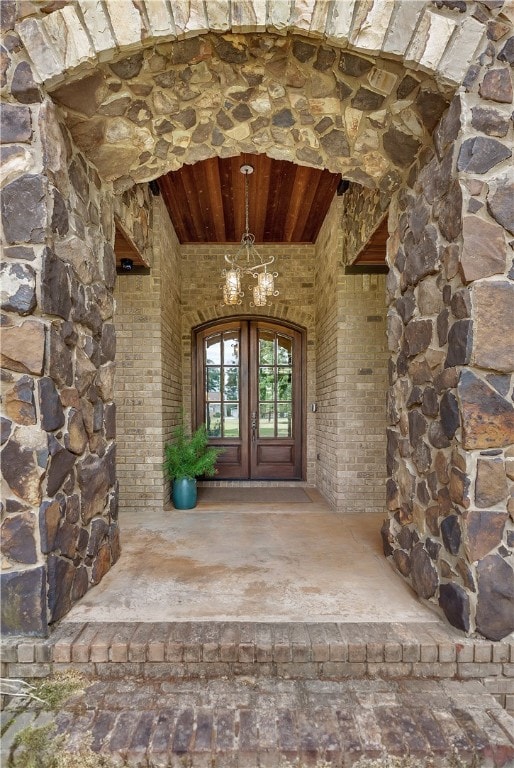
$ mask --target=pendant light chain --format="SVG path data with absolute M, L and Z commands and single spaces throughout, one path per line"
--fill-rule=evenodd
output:
M 249 234 L 249 178 L 248 180 L 249 172 L 245 171 L 244 177 L 245 197 L 245 235 L 248 236 Z

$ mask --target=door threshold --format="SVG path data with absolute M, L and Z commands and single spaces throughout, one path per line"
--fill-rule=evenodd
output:
M 282 487 L 316 487 L 315 484 L 309 483 L 303 480 L 208 480 L 204 481 L 198 481 L 198 487 Z

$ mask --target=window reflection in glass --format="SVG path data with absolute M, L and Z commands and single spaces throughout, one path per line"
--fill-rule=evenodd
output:
M 223 335 L 223 347 L 224 365 L 239 365 L 239 334 L 236 330 L 232 332 L 225 332 Z
M 207 365 L 217 365 L 221 364 L 221 334 L 216 334 L 206 339 L 206 353 L 205 360 Z
M 225 403 L 223 410 L 223 433 L 224 437 L 239 437 L 239 404 L 235 402 L 233 403 Z
M 275 436 L 275 408 L 274 403 L 261 403 L 259 407 L 259 437 L 262 438 Z
M 292 365 L 292 345 L 293 341 L 292 338 L 278 335 L 277 342 L 278 340 L 277 349 L 277 363 L 280 365 Z
M 205 366 L 206 410 L 205 418 L 208 434 L 210 438 L 239 437 L 240 433 L 239 384 L 239 352 L 240 346 L 239 331 L 226 331 L 226 332 L 214 334 L 205 340 L 204 354 Z
M 221 367 L 208 366 L 207 371 L 207 385 L 208 401 L 216 401 L 221 400 Z
M 235 401 L 239 400 L 239 369 L 235 367 L 224 367 L 224 401 Z
M 275 362 L 275 334 L 269 332 L 261 331 L 259 334 L 259 365 L 273 365 Z
M 206 427 L 208 436 L 215 438 L 221 436 L 221 403 L 208 403 L 206 407 Z
M 290 401 L 292 398 L 292 372 L 291 368 L 282 367 L 278 369 L 277 382 L 277 399 L 283 401 Z
M 279 402 L 277 405 L 277 437 L 285 437 L 289 438 L 292 437 L 292 403 L 283 403 Z
M 292 381 L 293 341 L 292 337 L 269 331 L 259 331 L 259 379 L 258 383 L 259 399 L 259 437 L 292 437 L 293 430 L 292 423 Z
M 271 367 L 259 367 L 259 401 L 271 401 L 275 400 L 275 368 Z

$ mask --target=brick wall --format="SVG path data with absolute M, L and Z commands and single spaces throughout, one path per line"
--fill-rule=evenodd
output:
M 316 248 L 316 335 L 317 339 L 316 358 L 316 398 L 318 409 L 316 416 L 316 451 L 318 458 L 316 464 L 316 482 L 319 489 L 335 507 L 337 503 L 337 473 L 339 436 L 338 431 L 339 412 L 337 386 L 338 351 L 337 330 L 337 304 L 338 256 L 341 252 L 340 201 L 336 199 L 333 204 L 318 237 Z
M 161 199 L 155 199 L 152 203 L 152 266 L 150 275 L 121 275 L 116 286 L 118 347 L 117 401 L 118 405 L 118 470 L 121 512 L 144 501 L 146 507 L 161 508 L 168 498 L 168 488 L 162 476 L 162 451 L 183 407 L 186 424 L 191 422 L 192 397 L 191 366 L 192 331 L 196 326 L 211 320 L 250 313 L 293 322 L 305 328 L 307 345 L 306 407 L 306 482 L 316 484 L 334 507 L 343 511 L 378 511 L 383 509 L 385 464 L 385 399 L 387 356 L 384 328 L 385 303 L 383 275 L 346 276 L 342 264 L 343 232 L 341 226 L 343 211 L 341 200 L 336 198 L 315 246 L 303 245 L 259 246 L 260 254 L 276 256 L 278 298 L 268 308 L 250 308 L 248 292 L 240 307 L 222 307 L 219 288 L 225 248 L 214 245 L 187 245 L 180 247 Z M 313 413 L 309 405 L 318 403 L 318 411 Z
M 149 233 L 153 241 L 151 274 L 147 275 L 130 274 L 118 276 L 115 293 L 116 302 L 117 360 L 116 395 L 117 407 L 117 472 L 120 489 L 120 512 L 136 508 L 143 503 L 145 508 L 161 509 L 169 494 L 162 472 L 163 447 L 180 410 L 181 382 L 179 345 L 180 333 L 180 266 L 177 240 L 162 200 L 158 198 L 152 201 L 152 225 Z
M 162 411 L 162 449 L 171 436 L 172 429 L 181 419 L 182 387 L 181 336 L 181 269 L 180 246 L 163 202 L 159 198 L 159 204 L 155 206 L 155 217 L 157 225 L 154 232 L 155 248 L 159 255 L 160 271 L 160 305 L 162 309 L 161 322 Z M 166 501 L 169 497 L 170 485 L 166 482 L 164 493 Z
M 337 402 L 340 415 L 338 430 L 337 507 L 346 511 L 372 512 L 384 510 L 385 482 L 385 430 L 386 426 L 385 405 L 388 354 L 385 333 L 385 275 L 344 275 L 341 270 L 338 281 L 338 310 L 337 339 L 338 345 Z
M 275 255 L 275 267 L 279 274 L 275 286 L 280 292 L 271 305 L 261 308 L 250 308 L 250 295 L 248 290 L 241 306 L 225 307 L 221 305 L 221 273 L 226 264 L 223 258 L 226 248 L 233 252 L 237 246 L 187 245 L 182 247 L 182 305 L 183 379 L 184 409 L 187 419 L 191 420 L 191 345 L 193 328 L 210 320 L 244 314 L 270 317 L 295 323 L 306 329 L 307 347 L 306 405 L 314 401 L 315 392 L 314 257 L 315 249 L 312 245 L 259 245 L 258 251 L 262 256 Z M 315 436 L 314 415 L 307 408 L 307 466 L 306 481 L 311 484 L 315 484 Z
M 360 226 L 358 220 L 345 219 L 342 201 L 336 198 L 320 233 L 316 246 L 316 333 L 318 341 L 316 361 L 318 414 L 316 422 L 317 486 L 334 506 L 341 511 L 381 511 L 384 506 L 385 466 L 385 400 L 388 355 L 385 334 L 385 275 L 344 275 L 343 237 L 345 228 Z

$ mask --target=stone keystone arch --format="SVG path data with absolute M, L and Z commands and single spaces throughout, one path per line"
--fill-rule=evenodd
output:
M 390 515 L 383 529 L 385 553 L 420 596 L 436 605 L 454 626 L 498 641 L 514 629 L 514 401 L 514 269 L 512 265 L 512 66 L 514 55 L 511 6 L 499 0 L 470 3 L 453 2 L 204 2 L 156 0 L 121 4 L 115 0 L 42 3 L 20 9 L 8 0 L 2 6 L 3 39 L 1 79 L 6 98 L 2 106 L 3 179 L 1 214 L 5 257 L 2 294 L 4 387 L 2 430 L 3 541 L 7 567 L 2 575 L 4 632 L 42 635 L 112 566 L 119 554 L 113 387 L 115 344 L 112 290 L 115 282 L 113 194 L 197 158 L 190 147 L 193 126 L 183 125 L 185 152 L 172 137 L 160 164 L 151 162 L 157 147 L 154 116 L 144 117 L 148 86 L 129 68 L 154 69 L 168 98 L 184 97 L 175 78 L 191 78 L 191 47 L 212 46 L 199 54 L 195 76 L 222 60 L 226 72 L 238 69 L 228 58 L 254 47 L 252 66 L 259 77 L 282 44 L 288 63 L 274 78 L 289 100 L 307 86 L 290 73 L 321 73 L 340 85 L 332 113 L 323 94 L 311 98 L 304 116 L 334 120 L 320 128 L 317 141 L 323 149 L 300 159 L 294 153 L 308 146 L 308 131 L 287 143 L 290 125 L 278 125 L 258 151 L 291 150 L 294 160 L 332 168 L 391 197 L 388 280 L 390 367 L 387 506 Z M 131 167 L 104 167 L 90 143 L 105 146 L 115 122 L 99 121 L 99 110 L 116 101 L 115 94 L 89 104 L 70 103 L 70 86 L 92 80 L 113 85 L 129 99 L 120 118 L 135 146 L 147 120 L 153 124 Z M 221 126 L 219 146 L 213 142 L 213 128 L 195 146 L 207 142 L 209 155 L 253 150 L 258 129 L 249 103 L 249 115 L 240 115 L 246 136 L 229 134 L 236 124 Z M 366 126 L 382 121 L 366 138 L 378 145 L 360 154 L 388 155 L 387 166 L 373 175 L 356 148 Z M 423 121 L 421 103 L 407 105 L 406 76 L 419 94 L 426 79 L 431 97 Z M 394 154 L 415 140 L 416 147 L 394 180 L 387 183 Z M 352 137 L 352 123 L 347 108 L 364 113 Z M 278 110 L 263 106 L 262 119 L 272 122 Z M 386 139 L 389 130 L 405 118 L 400 134 Z M 282 120 L 301 118 L 283 104 Z M 166 109 L 173 135 L 176 109 Z M 349 135 L 348 149 L 333 145 Z M 350 93 L 341 86 L 351 77 Z

